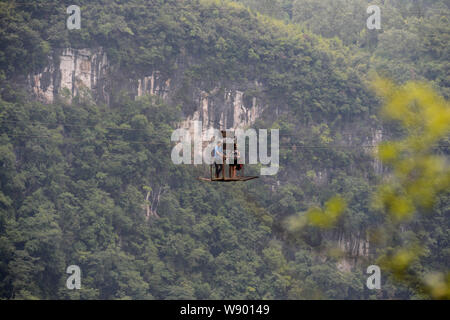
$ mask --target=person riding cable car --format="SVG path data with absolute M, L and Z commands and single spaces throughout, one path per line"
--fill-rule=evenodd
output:
M 239 163 L 238 162 L 241 156 L 241 155 L 237 147 L 236 138 L 235 138 L 232 150 L 227 150 L 227 145 L 221 140 L 217 142 L 213 150 L 213 162 L 215 169 L 214 171 L 211 163 L 210 168 L 210 177 L 199 177 L 198 179 L 203 181 L 218 182 L 248 181 L 253 179 L 260 178 L 257 176 L 245 176 L 244 171 L 244 165 Z M 222 129 L 222 137 L 227 139 L 227 131 Z M 226 163 L 226 159 L 233 156 L 232 163 L 228 164 Z M 238 176 L 235 172 L 242 170 L 242 173 Z M 233 135 L 233 132 L 230 132 L 230 139 Z M 224 169 L 228 166 L 228 170 Z
M 244 164 L 238 164 L 238 160 L 240 157 L 240 153 L 238 149 L 237 148 L 237 143 L 234 143 L 234 152 L 233 150 L 234 156 L 234 161 L 232 165 L 231 166 L 231 178 L 236 178 L 236 170 L 240 171 L 242 169 L 243 165 Z
M 224 156 L 223 152 L 222 143 L 221 141 L 218 141 L 217 144 L 214 149 L 214 158 L 215 172 L 216 178 L 219 178 L 220 173 L 223 169 L 223 162 Z

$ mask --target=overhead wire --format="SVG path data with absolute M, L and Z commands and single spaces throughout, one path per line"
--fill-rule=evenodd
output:
M 131 132 L 148 132 L 149 129 L 112 127 L 105 127 L 98 124 L 92 125 L 77 124 L 65 122 L 42 122 L 38 121 L 12 120 L 0 119 L 0 122 L 6 123 L 27 124 L 49 126 L 60 126 L 73 127 L 97 129 L 113 130 Z M 290 148 L 307 149 L 331 149 L 335 148 L 350 149 L 356 149 L 375 148 L 379 145 L 367 145 L 363 144 L 359 145 L 325 145 L 327 146 L 319 145 L 310 145 L 298 144 L 298 142 L 288 142 L 284 141 L 279 143 L 280 147 Z M 172 141 L 164 142 L 138 141 L 133 141 L 119 138 L 117 139 L 105 136 L 101 138 L 110 142 L 121 141 L 134 144 L 157 145 L 166 145 L 172 143 Z M 51 135 L 41 135 L 15 134 L 4 132 L 6 135 L 13 137 L 45 138 L 57 138 Z M 85 139 L 88 137 L 78 136 L 66 136 L 67 139 Z M 279 134 L 279 136 L 300 137 L 299 135 L 289 134 Z M 447 148 L 450 146 L 444 145 L 436 145 L 435 148 Z M 112 133 L 106 133 L 109 134 L 120 134 L 117 132 Z

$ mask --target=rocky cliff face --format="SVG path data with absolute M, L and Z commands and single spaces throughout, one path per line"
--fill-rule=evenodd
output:
M 371 142 L 371 146 L 373 149 L 373 146 L 377 146 L 382 142 L 383 138 L 383 130 L 381 129 L 375 129 L 377 130 L 373 130 L 373 132 Z M 373 162 L 373 167 L 376 174 L 381 175 L 383 172 L 383 166 L 381 161 L 377 158 L 375 158 Z M 376 153 L 376 148 L 375 151 Z
M 148 71 L 146 75 L 136 79 L 129 78 L 124 81 L 124 74 L 114 76 L 106 54 L 102 48 L 92 49 L 75 49 L 67 48 L 54 53 L 49 59 L 48 65 L 40 72 L 28 76 L 28 87 L 37 99 L 45 103 L 51 103 L 60 96 L 66 96 L 70 99 L 83 93 L 89 93 L 96 102 L 109 104 L 112 92 L 116 90 L 124 90 L 136 99 L 147 94 L 157 96 L 169 103 L 176 102 L 177 95 L 183 86 L 182 80 L 183 76 L 180 72 L 170 75 L 164 75 L 159 71 Z M 188 128 L 193 120 L 202 121 L 204 130 L 212 127 L 224 129 L 229 128 L 245 127 L 253 123 L 262 112 L 263 107 L 256 97 L 249 97 L 245 96 L 243 89 L 239 89 L 237 85 L 233 84 L 228 88 L 217 85 L 211 91 L 197 86 L 187 92 L 188 106 L 183 108 L 185 120 L 181 125 Z M 259 82 L 251 83 L 251 87 L 263 87 Z M 121 79 L 116 81 L 112 79 Z
M 109 96 L 107 88 L 108 60 L 105 52 L 100 48 L 95 50 L 87 49 L 75 49 L 67 48 L 56 53 L 49 57 L 49 65 L 40 73 L 28 76 L 28 83 L 31 90 L 37 98 L 43 102 L 48 103 L 52 103 L 59 94 L 68 94 L 70 98 L 78 95 L 83 90 L 89 90 L 95 100 L 101 102 L 109 103 Z

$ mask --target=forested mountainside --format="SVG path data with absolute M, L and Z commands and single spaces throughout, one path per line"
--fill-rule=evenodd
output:
M 374 1 L 360 0 L 323 0 L 319 1 L 309 0 L 241 0 L 242 3 L 252 8 L 281 20 L 293 22 L 315 33 L 331 39 L 338 39 L 351 50 L 353 57 L 353 67 L 364 73 L 374 68 L 381 74 L 401 82 L 408 80 L 426 80 L 432 82 L 447 99 L 450 95 L 449 89 L 449 50 L 448 46 L 450 30 L 450 25 L 448 15 L 449 5 L 448 1 L 430 0 L 378 0 Z M 367 29 L 366 22 L 369 15 L 366 11 L 369 5 L 378 5 L 381 12 L 381 29 L 377 33 Z
M 383 291 L 370 291 L 365 287 L 367 266 L 373 264 L 377 248 L 367 230 L 381 221 L 379 215 L 370 205 L 369 196 L 386 171 L 371 151 L 382 139 L 400 134 L 393 124 L 383 124 L 378 115 L 380 103 L 367 85 L 371 70 L 386 74 L 397 80 L 426 79 L 448 98 L 448 8 L 444 1 L 421 1 L 417 8 L 403 5 L 398 1 L 385 1 L 382 30 L 365 30 L 365 0 L 340 1 L 344 7 L 334 7 L 326 1 L 271 1 L 275 11 L 255 1 L 238 2 L 199 0 L 77 1 L 81 9 L 81 30 L 66 29 L 68 1 L 29 1 L 0 1 L 0 297 L 4 299 L 342 299 L 429 298 L 424 294 L 383 274 Z M 174 165 L 170 159 L 172 131 L 187 120 L 202 120 L 204 127 L 280 128 L 280 169 L 276 176 L 263 176 L 247 183 L 211 184 L 196 180 L 209 170 L 206 166 Z M 405 237 L 418 237 L 426 243 L 427 254 L 415 267 L 416 271 L 447 271 L 449 264 L 448 195 L 442 193 L 429 219 L 417 218 L 402 226 Z M 285 227 L 286 219 L 315 205 L 321 206 L 335 194 L 340 194 L 348 204 L 337 224 L 327 231 L 311 226 L 293 234 Z M 82 270 L 82 289 L 66 290 L 66 267 L 75 264 Z M 353 12 L 363 19 L 360 26 L 343 14 Z M 330 10 L 335 19 L 321 19 L 322 10 Z M 247 173 L 259 173 L 258 166 L 248 166 Z

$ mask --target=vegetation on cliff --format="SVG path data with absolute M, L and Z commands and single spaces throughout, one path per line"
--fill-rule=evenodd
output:
M 251 1 L 236 2 L 197 0 L 78 1 L 82 12 L 82 29 L 69 31 L 65 26 L 69 1 L 36 0 L 29 3 L 0 0 L 0 298 L 31 299 L 299 299 L 318 298 L 339 299 L 443 297 L 383 276 L 383 290 L 376 292 L 366 289 L 365 266 L 375 263 L 376 238 L 372 238 L 369 255 L 351 256 L 336 244 L 338 239 L 364 241 L 373 236 L 368 231 L 384 222 L 370 198 L 382 178 L 373 171 L 372 141 L 367 141 L 383 125 L 378 116 L 378 101 L 366 85 L 369 70 L 388 71 L 391 77 L 404 82 L 414 74 L 431 81 L 438 91 L 448 98 L 448 9 L 438 0 L 440 11 L 427 16 L 391 1 L 396 16 L 385 20 L 386 31 L 378 36 L 358 26 L 301 14 L 313 1 L 274 1 L 276 9 L 266 12 Z M 170 134 L 183 115 L 184 93 L 197 86 L 207 90 L 221 85 L 243 85 L 256 80 L 262 83 L 269 107 L 254 126 L 281 129 L 280 173 L 243 184 L 222 185 L 206 184 L 196 180 L 204 168 L 173 165 L 170 160 Z M 40 71 L 48 62 L 48 55 L 63 47 L 84 48 L 103 46 L 115 72 L 134 77 L 157 69 L 168 76 L 183 66 L 183 87 L 171 105 L 152 95 L 133 100 L 126 92 L 114 92 L 109 107 L 78 95 L 70 101 L 61 95 L 51 104 L 38 103 L 22 88 L 26 75 Z M 387 245 L 398 246 L 402 237 L 425 241 L 425 253 L 413 268 L 422 272 L 446 272 L 449 264 L 448 191 L 439 189 L 428 217 L 416 216 L 401 225 L 403 233 L 395 233 Z M 316 220 L 326 222 L 304 226 L 293 232 L 284 224 L 291 215 L 308 211 L 311 206 L 326 208 L 315 212 Z M 82 269 L 82 290 L 67 291 L 65 268 L 74 263 Z M 388 138 L 405 134 L 394 122 L 383 123 Z M 319 215 L 338 204 L 340 208 L 330 224 Z M 340 261 L 352 262 L 352 271 L 336 268 Z M 446 157 L 448 147 L 429 151 Z M 249 87 L 243 98 L 259 94 Z M 395 51 L 415 44 L 413 51 Z M 328 201 L 338 193 L 343 201 Z M 423 10 L 436 6 L 423 1 Z M 389 22 L 402 17 L 394 29 Z M 448 139 L 440 137 L 440 145 L 448 145 Z M 408 44 L 398 44 L 399 37 Z

